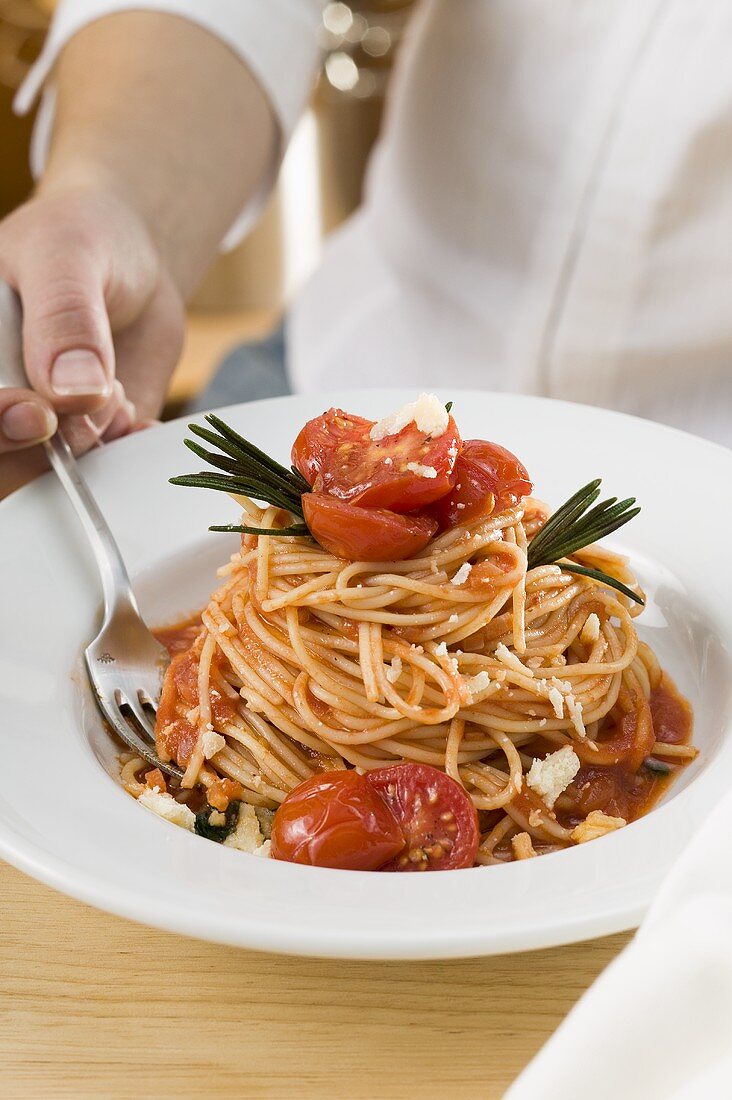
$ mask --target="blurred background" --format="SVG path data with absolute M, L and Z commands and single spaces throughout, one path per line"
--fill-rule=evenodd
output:
M 320 33 L 324 60 L 308 111 L 300 123 L 287 154 L 277 188 L 258 227 L 238 248 L 220 257 L 191 303 L 187 346 L 172 385 L 166 415 L 175 415 L 205 386 L 220 360 L 238 343 L 265 337 L 278 323 L 286 301 L 317 264 L 324 237 L 357 207 L 361 199 L 365 165 L 381 124 L 385 91 L 408 19 L 418 0 L 338 0 L 325 6 Z M 0 0 L 0 147 L 3 156 L 0 177 L 0 218 L 24 200 L 33 186 L 28 167 L 28 151 L 33 117 L 18 119 L 12 112 L 12 97 L 40 51 L 53 11 L 54 0 Z

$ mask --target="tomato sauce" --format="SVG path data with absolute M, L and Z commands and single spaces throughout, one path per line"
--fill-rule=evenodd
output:
M 198 706 L 198 667 L 201 647 L 197 640 L 201 631 L 201 618 L 199 613 L 174 625 L 154 630 L 154 635 L 169 651 L 172 658 L 165 675 L 156 721 L 156 742 L 162 759 L 172 759 L 183 767 L 188 763 L 198 738 L 198 729 L 188 721 L 187 712 Z M 234 711 L 233 703 L 213 687 L 209 690 L 213 721 L 219 726 L 232 718 Z M 212 674 L 216 666 L 215 658 L 212 664 Z
M 668 744 L 684 744 L 689 742 L 692 730 L 693 720 L 692 711 L 688 702 L 680 695 L 672 681 L 664 673 L 660 685 L 651 693 L 650 704 L 656 740 Z
M 164 627 L 160 627 L 153 630 L 153 634 L 160 643 L 165 646 L 171 656 L 184 652 L 192 646 L 201 629 L 201 613 L 196 614 L 174 624 Z
M 647 813 L 666 791 L 679 771 L 688 761 L 673 762 L 657 760 L 651 753 L 639 767 L 633 768 L 627 759 L 610 766 L 586 764 L 579 771 L 574 781 L 556 804 L 557 819 L 566 827 L 573 827 L 594 810 L 633 821 Z M 650 707 L 655 739 L 668 744 L 684 744 L 690 741 L 692 730 L 692 713 L 690 705 L 680 694 L 670 678 L 664 673 L 660 683 L 651 695 Z M 652 769 L 660 766 L 661 772 Z

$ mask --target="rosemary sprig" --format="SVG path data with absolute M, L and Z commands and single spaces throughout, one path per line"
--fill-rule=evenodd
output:
M 281 528 L 264 528 L 231 524 L 210 526 L 211 531 L 296 537 L 310 534 L 304 519 L 301 498 L 311 488 L 295 466 L 286 468 L 239 434 L 213 413 L 204 418 L 210 427 L 189 424 L 190 433 L 217 450 L 209 450 L 194 439 L 185 439 L 185 446 L 214 469 L 170 478 L 172 484 L 212 489 L 230 494 L 250 496 L 288 512 L 296 519 L 294 523 Z M 619 502 L 614 497 L 595 505 L 600 493 L 601 479 L 596 479 L 578 491 L 555 512 L 528 545 L 528 569 L 556 563 L 565 571 L 588 577 L 619 591 L 639 604 L 644 602 L 635 592 L 605 572 L 565 560 L 578 551 L 607 536 L 636 516 L 640 510 L 632 497 Z M 446 407 L 449 412 L 453 402 L 448 402 Z
M 218 452 L 206 449 L 194 440 L 185 439 L 184 444 L 199 458 L 214 467 L 214 471 L 203 471 L 171 478 L 171 484 L 212 489 L 228 493 L 253 497 L 291 513 L 299 522 L 280 529 L 263 529 L 252 527 L 228 525 L 210 527 L 211 531 L 235 531 L 245 533 L 285 535 L 304 535 L 309 533 L 303 517 L 301 496 L 311 489 L 300 473 L 293 468 L 287 469 L 238 433 L 213 413 L 204 417 L 212 430 L 196 424 L 189 424 L 190 433 L 216 448 Z
M 588 577 L 617 590 L 640 605 L 645 601 L 620 581 L 603 571 L 582 566 L 564 559 L 607 536 L 634 518 L 641 510 L 635 506 L 635 497 L 618 502 L 614 497 L 592 507 L 600 494 L 601 479 L 596 479 L 579 490 L 554 513 L 528 545 L 528 569 L 556 563 L 565 571 Z

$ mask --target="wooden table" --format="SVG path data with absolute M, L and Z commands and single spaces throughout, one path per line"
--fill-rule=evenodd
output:
M 628 940 L 627 934 L 561 949 L 489 959 L 430 963 L 345 963 L 278 957 L 202 943 L 135 925 L 71 901 L 0 863 L 0 1095 L 6 1100 L 153 1098 L 159 1100 L 230 1096 L 247 1100 L 442 1100 L 451 1095 L 496 1100 L 554 1029 L 587 986 Z
M 525 955 L 441 963 L 344 963 L 276 957 L 206 944 L 138 926 L 91 909 L 55 893 L 0 862 L 0 1096 L 5 1100 L 152 1098 L 158 1100 L 229 1096 L 244 1100 L 442 1100 L 451 1095 L 497 1100 L 587 987 L 627 941 L 627 935 Z M 207 381 L 214 362 L 236 341 L 260 337 L 273 320 L 265 316 L 203 314 L 192 319 L 187 350 L 176 376 L 172 396 L 179 403 Z

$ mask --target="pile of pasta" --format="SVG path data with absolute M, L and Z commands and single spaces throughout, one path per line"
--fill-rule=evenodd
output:
M 182 789 L 211 790 L 224 779 L 237 783 L 237 797 L 255 807 L 276 809 L 291 790 L 317 771 L 349 767 L 367 770 L 402 761 L 426 763 L 443 770 L 464 788 L 478 811 L 482 830 L 477 862 L 488 864 L 555 850 L 625 824 L 625 819 L 585 811 L 566 791 L 579 768 L 604 769 L 617 783 L 618 769 L 635 772 L 656 744 L 649 702 L 663 675 L 654 654 L 638 639 L 633 620 L 641 608 L 617 591 L 553 565 L 527 570 L 527 544 L 549 516 L 544 504 L 527 497 L 519 505 L 450 530 L 432 540 L 420 556 L 400 562 L 349 562 L 332 556 L 308 538 L 243 535 L 241 548 L 221 571 L 222 582 L 202 614 L 199 634 L 189 649 L 175 657 L 169 669 L 158 718 L 157 741 L 160 758 L 178 760 L 185 768 Z M 593 546 L 576 557 L 639 591 L 625 558 Z M 267 529 L 281 524 L 281 513 L 240 496 L 244 524 Z M 570 778 L 562 763 L 570 754 L 575 763 Z

